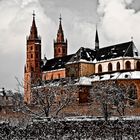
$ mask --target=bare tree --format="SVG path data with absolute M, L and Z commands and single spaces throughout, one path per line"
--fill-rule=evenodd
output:
M 38 86 L 33 88 L 32 91 L 32 95 L 33 99 L 32 100 L 32 104 L 36 105 L 41 109 L 38 109 L 42 112 L 38 113 L 41 115 L 39 116 L 44 116 L 49 117 L 50 115 L 57 116 L 60 112 L 62 110 L 70 104 L 74 99 L 75 95 L 77 91 L 77 87 L 68 82 L 64 84 L 62 81 L 59 81 L 57 86 L 52 84 L 50 85 L 49 86 L 50 82 L 48 85 L 46 85 L 39 87 Z
M 70 78 L 66 78 L 64 79 L 48 81 L 47 83 L 44 81 L 40 81 L 39 83 L 35 83 L 31 85 L 31 93 L 32 99 L 30 105 L 28 105 L 24 104 L 24 112 L 27 113 L 27 111 L 29 115 L 37 117 L 44 117 L 42 116 L 49 117 L 54 116 L 54 117 L 58 116 L 61 111 L 68 106 L 74 101 L 72 100 L 76 100 L 76 98 L 75 97 L 78 91 L 78 89 L 77 87 Z M 21 87 L 24 87 L 24 85 L 16 78 L 18 82 Z M 30 84 L 29 82 L 28 84 Z
M 119 85 L 116 81 L 114 81 L 108 80 L 110 81 L 105 81 L 95 82 L 94 81 L 93 86 L 91 90 L 90 97 L 91 101 L 96 105 L 97 104 L 99 104 L 100 107 L 99 108 L 102 114 L 106 121 L 112 115 L 113 115 L 113 112 L 115 112 L 114 114 L 119 114 L 119 116 L 124 116 L 125 114 L 125 109 L 129 106 L 128 101 L 133 101 L 134 103 L 134 100 L 129 98 L 129 94 L 128 93 L 130 92 L 129 87 L 126 87 L 125 90 L 120 86 Z

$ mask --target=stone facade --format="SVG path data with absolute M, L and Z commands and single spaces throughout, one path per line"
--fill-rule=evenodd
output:
M 66 77 L 76 77 L 89 76 L 94 73 L 95 73 L 95 65 L 92 63 L 80 62 L 76 62 L 78 63 L 71 63 L 66 65 Z

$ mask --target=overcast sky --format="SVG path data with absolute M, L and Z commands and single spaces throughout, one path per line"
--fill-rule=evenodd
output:
M 42 38 L 42 58 L 45 54 L 47 58 L 53 58 L 53 39 L 55 39 L 58 27 L 60 13 L 61 13 L 63 20 L 62 22 L 65 36 L 68 40 L 69 46 L 68 47 L 69 54 L 75 52 L 81 47 L 85 47 L 94 48 L 94 43 L 95 31 L 96 23 L 98 26 L 100 43 L 100 47 L 130 41 L 132 36 L 134 38 L 134 42 L 140 51 L 140 11 L 140 0 L 99 0 L 97 3 L 97 0 L 0 0 L 0 64 L 0 88 L 4 87 L 7 89 L 15 89 L 17 83 L 14 77 L 18 77 L 20 81 L 22 81 L 24 72 L 25 57 L 26 45 L 26 37 L 29 33 L 32 21 L 32 11 L 35 10 L 36 14 L 36 22 L 38 29 L 38 31 Z

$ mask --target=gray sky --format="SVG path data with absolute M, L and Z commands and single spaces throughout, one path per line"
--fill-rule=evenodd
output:
M 49 58 L 53 57 L 53 39 L 55 39 L 58 27 L 60 12 L 63 18 L 63 22 L 64 36 L 68 39 L 69 47 L 68 45 L 69 54 L 74 52 L 78 50 L 81 46 L 85 47 L 94 48 L 94 40 L 96 23 L 98 23 L 99 36 L 100 40 L 100 45 L 101 47 L 131 40 L 131 36 L 133 36 L 136 46 L 140 51 L 140 11 L 140 0 L 99 0 L 97 6 L 97 0 L 0 0 L 0 59 L 0 88 L 4 87 L 8 89 L 12 89 L 16 88 L 17 83 L 14 77 L 16 76 L 22 81 L 23 77 L 25 60 L 26 42 L 26 36 L 29 35 L 32 19 L 32 11 L 35 10 L 36 12 L 36 22 L 38 29 L 38 31 L 42 38 L 42 56 L 46 55 L 48 59 Z

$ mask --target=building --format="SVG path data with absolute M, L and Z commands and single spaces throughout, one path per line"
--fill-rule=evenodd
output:
M 137 96 L 138 101 L 140 98 L 140 59 L 138 51 L 133 41 L 126 42 L 109 46 L 100 49 L 98 31 L 96 30 L 95 44 L 95 48 L 86 48 L 82 47 L 75 53 L 69 55 L 67 51 L 68 45 L 68 41 L 64 38 L 64 34 L 62 26 L 62 20 L 60 16 L 58 33 L 57 34 L 56 40 L 54 40 L 54 58 L 48 60 L 45 56 L 42 60 L 41 55 L 41 39 L 38 33 L 35 21 L 35 14 L 33 14 L 33 19 L 30 34 L 27 38 L 26 55 L 26 61 L 24 77 L 24 100 L 26 103 L 30 103 L 32 99 L 31 90 L 33 84 L 38 84 L 42 81 L 58 79 L 69 77 L 77 78 L 86 77 L 90 77 L 93 81 L 114 80 L 118 80 L 122 84 L 132 84 L 135 89 Z M 83 90 L 83 96 L 80 96 L 81 99 L 87 101 L 86 97 Z M 82 85 L 87 87 L 86 90 L 89 85 Z M 82 93 L 79 94 L 82 95 Z

